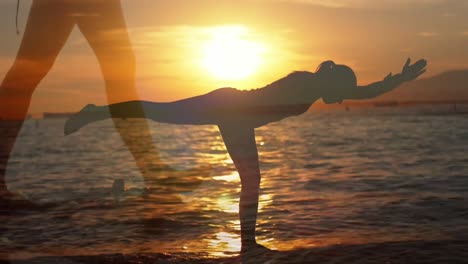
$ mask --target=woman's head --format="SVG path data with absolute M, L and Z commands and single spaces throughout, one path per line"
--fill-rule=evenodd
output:
M 355 89 L 357 85 L 357 81 L 356 76 L 351 68 L 347 66 L 343 65 L 338 65 L 331 61 L 325 61 L 319 65 L 316 71 L 316 74 L 320 79 L 322 83 L 322 98 L 324 102 L 328 104 L 335 103 L 340 103 L 346 98 L 346 94 L 350 92 L 351 89 Z

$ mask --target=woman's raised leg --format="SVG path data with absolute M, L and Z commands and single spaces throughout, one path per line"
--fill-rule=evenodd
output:
M 117 103 L 104 106 L 87 105 L 79 112 L 73 116 L 66 122 L 64 131 L 66 135 L 73 133 L 90 123 L 110 118 L 146 118 L 161 123 L 194 125 L 216 125 L 220 123 L 232 120 L 234 115 L 225 109 L 228 100 L 236 99 L 235 89 L 229 88 L 221 88 L 206 94 L 185 99 L 172 102 L 162 103 L 136 100 Z

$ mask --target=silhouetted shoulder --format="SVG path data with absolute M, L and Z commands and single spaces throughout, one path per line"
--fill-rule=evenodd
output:
M 240 90 L 238 90 L 238 89 L 230 87 L 221 87 L 223 88 L 219 88 L 214 90 L 210 92 L 209 93 L 209 94 L 214 93 L 232 93 Z
M 295 71 L 291 73 L 286 77 L 310 77 L 314 76 L 314 73 L 307 71 Z
M 309 80 L 313 78 L 314 78 L 314 73 L 313 73 L 306 71 L 295 71 L 289 74 L 285 77 L 278 81 L 282 81 L 291 83 L 295 83 Z
M 310 72 L 306 71 L 294 71 L 286 76 L 266 86 L 269 90 L 274 90 L 278 89 L 280 90 L 287 89 L 302 83 L 307 83 L 314 79 L 314 74 Z

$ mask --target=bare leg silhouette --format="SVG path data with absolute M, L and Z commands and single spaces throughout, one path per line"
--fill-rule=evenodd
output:
M 135 85 L 135 58 L 128 34 L 126 25 L 119 0 L 109 0 L 102 3 L 95 0 L 96 4 L 84 6 L 82 12 L 96 15 L 85 17 L 77 17 L 77 23 L 78 27 L 90 44 L 99 62 L 106 84 L 107 98 L 109 103 L 114 103 L 124 101 L 130 99 L 134 100 L 139 98 Z M 113 119 L 115 126 L 124 142 L 136 161 L 137 166 L 147 182 L 151 179 L 151 172 L 163 170 L 169 168 L 161 162 L 158 151 L 153 143 L 150 131 L 146 120 L 141 119 L 132 121 L 140 123 L 136 125 L 123 127 L 125 120 L 117 119 Z M 145 115 L 142 105 L 136 105 L 134 110 L 144 117 Z M 115 116 L 111 109 L 110 114 Z
M 255 133 L 253 128 L 245 127 L 239 127 L 239 125 L 228 124 L 226 125 L 219 125 L 219 129 L 223 138 L 225 145 L 230 156 L 233 161 L 241 179 L 241 190 L 239 208 L 239 215 L 241 227 L 241 238 L 242 252 L 244 253 L 252 249 L 262 248 L 256 242 L 255 231 L 258 207 L 260 182 L 261 182 L 258 153 L 255 138 Z
M 0 192 L 1 198 L 11 194 L 6 190 L 5 177 L 6 169 L 9 157 L 18 133 L 21 128 L 24 119 L 27 113 L 33 91 L 49 71 L 52 67 L 59 52 L 65 43 L 74 25 L 73 19 L 66 13 L 62 5 L 53 5 L 49 3 L 51 1 L 34 1 L 31 8 L 23 38 L 16 58 L 12 66 L 6 75 L 0 87 L 0 114 L 2 118 L 9 120 L 2 122 L 0 134 Z
M 0 199 L 7 198 L 12 195 L 8 190 L 5 181 L 6 167 L 15 141 L 27 113 L 32 94 L 39 83 L 45 77 L 52 67 L 59 53 L 69 36 L 76 23 L 92 47 L 99 61 L 105 81 L 108 100 L 112 102 L 139 98 L 135 89 L 135 60 L 128 35 L 119 0 L 96 1 L 92 0 L 73 1 L 51 0 L 35 0 L 32 4 L 22 42 L 14 63 L 6 75 L 0 87 L 0 118 L 13 121 L 1 121 L 0 128 Z M 154 169 L 152 165 L 160 163 L 158 152 L 153 143 L 146 121 L 141 120 L 142 124 L 135 128 L 122 129 L 119 122 L 115 121 L 116 128 L 135 159 L 138 167 L 145 177 Z M 135 111 L 140 111 L 144 117 L 143 108 L 137 106 Z

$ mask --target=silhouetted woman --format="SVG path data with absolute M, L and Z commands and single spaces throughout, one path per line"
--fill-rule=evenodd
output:
M 412 80 L 425 72 L 426 60 L 420 60 L 411 66 L 409 58 L 400 74 L 394 75 L 390 74 L 382 81 L 358 88 L 355 74 L 350 68 L 344 65 L 338 65 L 331 61 L 327 61 L 321 64 L 315 73 L 305 71 L 292 73 L 285 77 L 262 88 L 248 91 L 242 91 L 232 88 L 221 88 L 206 94 L 178 101 L 167 103 L 132 101 L 99 107 L 93 105 L 89 105 L 68 120 L 65 126 L 65 134 L 73 133 L 88 123 L 105 119 L 110 117 L 109 110 L 115 116 L 126 118 L 135 118 L 146 117 L 158 122 L 174 124 L 203 125 L 218 125 L 227 149 L 239 173 L 241 180 L 241 192 L 239 212 L 241 225 L 242 252 L 262 251 L 267 249 L 256 243 L 255 232 L 260 181 L 260 173 L 258 156 L 255 139 L 254 129 L 262 126 L 288 117 L 303 114 L 317 100 L 321 98 L 326 104 L 339 103 L 346 99 L 367 99 L 376 97 L 395 88 L 404 82 Z M 138 108 L 142 104 L 148 116 L 141 116 Z
M 73 29 L 75 24 L 83 34 L 92 48 L 99 62 L 104 79 L 109 103 L 139 99 L 135 87 L 135 60 L 122 11 L 120 0 L 33 0 L 22 41 L 13 65 L 6 75 L 0 87 L 0 205 L 14 195 L 7 190 L 5 180 L 6 168 L 13 145 L 27 113 L 32 94 L 37 86 L 50 70 Z M 145 170 L 147 166 L 142 156 L 150 154 L 155 158 L 159 158 L 153 146 L 146 122 L 139 134 L 139 147 L 132 144 L 132 138 L 125 134 L 123 130 L 119 131 L 123 139 L 135 158 L 140 170 Z M 144 116 L 143 109 L 136 104 L 134 110 Z

